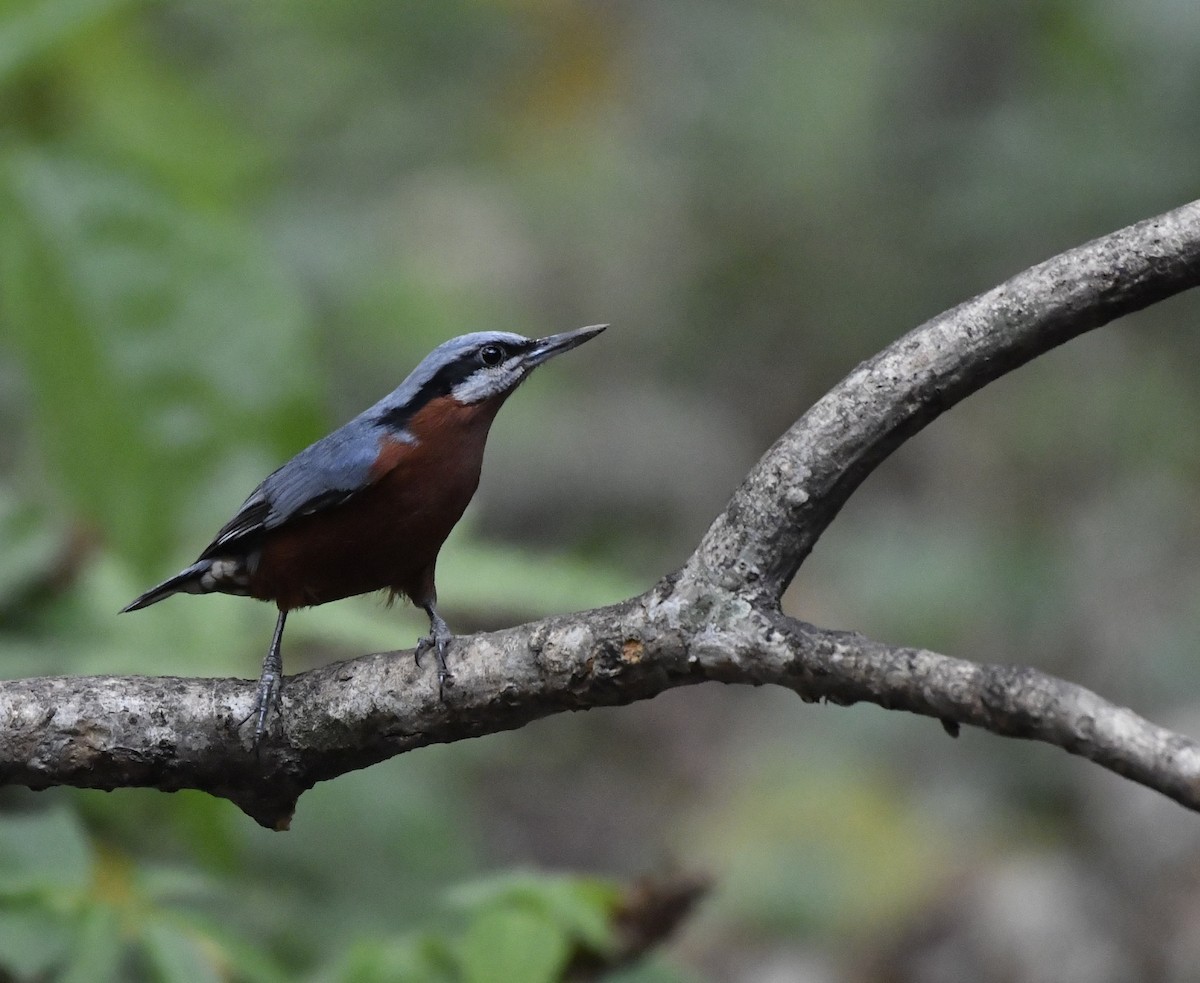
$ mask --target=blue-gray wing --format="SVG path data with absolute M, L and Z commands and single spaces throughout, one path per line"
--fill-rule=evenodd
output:
M 205 559 L 220 554 L 233 544 L 277 527 L 289 521 L 342 503 L 370 485 L 374 479 L 372 469 L 379 455 L 381 432 L 357 419 L 305 449 L 266 478 L 250 495 L 236 514 L 221 530 L 198 559 Z

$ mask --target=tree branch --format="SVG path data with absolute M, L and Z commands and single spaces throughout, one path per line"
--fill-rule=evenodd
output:
M 802 624 L 779 613 L 778 598 L 818 538 L 859 483 L 902 442 L 968 393 L 1079 333 L 1200 283 L 1200 206 L 1197 202 L 1069 251 L 930 321 L 855 369 L 779 440 L 758 463 L 682 569 L 645 594 L 614 606 L 458 640 L 452 651 L 455 679 L 440 703 L 433 672 L 418 671 L 409 652 L 372 655 L 289 678 L 270 739 L 256 756 L 245 725 L 256 687 L 248 681 L 141 677 L 46 678 L 0 682 L 0 783 L 30 786 L 198 788 L 229 799 L 266 827 L 285 828 L 299 796 L 314 784 L 416 747 L 510 729 L 555 712 L 643 700 L 675 686 L 705 681 L 784 685 L 808 701 L 867 702 L 1057 745 L 1168 795 L 1189 808 L 1200 809 L 1200 744 L 1163 730 L 1071 683 L 1025 668 L 981 665 Z
M 1200 284 L 1200 200 L 1067 251 L 926 322 L 856 368 L 815 405 L 762 457 L 687 563 L 689 568 L 731 590 L 747 590 L 765 602 L 779 597 L 832 519 L 861 482 L 895 449 L 946 410 L 995 379 L 1080 334 Z

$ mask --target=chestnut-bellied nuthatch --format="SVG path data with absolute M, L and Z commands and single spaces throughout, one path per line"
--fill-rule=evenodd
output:
M 281 640 L 288 611 L 382 589 L 408 597 L 428 614 L 431 632 L 418 643 L 417 658 L 431 649 L 436 659 L 440 694 L 447 678 L 446 653 L 453 635 L 436 608 L 435 568 L 439 551 L 477 489 L 488 429 L 505 400 L 538 365 L 598 335 L 607 325 L 596 325 L 535 340 L 507 332 L 477 332 L 452 339 L 435 348 L 396 390 L 340 428 L 305 449 L 266 478 L 192 565 L 133 600 L 123 611 L 138 610 L 179 592 L 198 594 L 217 592 L 274 601 L 279 612 L 271 644 L 264 660 L 254 709 L 256 745 L 262 738 L 272 706 L 277 702 L 282 684 Z

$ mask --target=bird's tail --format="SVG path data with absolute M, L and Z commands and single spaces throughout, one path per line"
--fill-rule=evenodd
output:
M 205 576 L 209 574 L 213 563 L 211 559 L 201 560 L 142 594 L 123 608 L 121 613 L 138 610 L 158 602 L 178 592 L 197 593 L 206 593 L 213 588 L 203 583 Z

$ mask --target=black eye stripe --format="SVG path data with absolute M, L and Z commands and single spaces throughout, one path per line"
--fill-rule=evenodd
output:
M 467 350 L 453 360 L 441 366 L 420 388 L 410 401 L 401 406 L 391 408 L 377 417 L 379 423 L 401 430 L 419 410 L 432 400 L 450 394 L 457 385 L 467 379 L 482 366 L 491 367 L 516 354 L 520 354 L 536 346 L 536 339 L 514 339 L 501 342 L 488 342 L 477 348 Z M 495 363 L 489 363 L 484 360 L 483 352 L 485 348 L 499 350 L 499 357 Z

